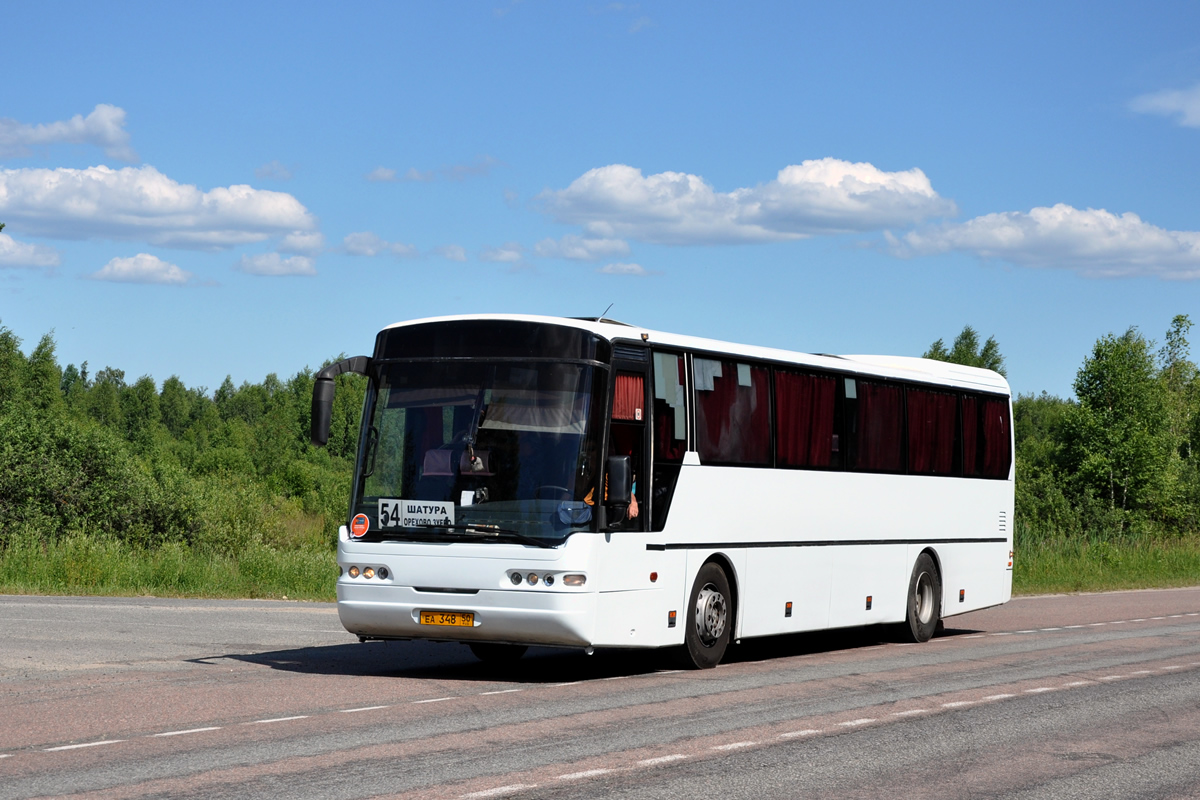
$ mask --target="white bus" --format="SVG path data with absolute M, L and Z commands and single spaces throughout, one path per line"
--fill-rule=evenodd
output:
M 421 639 L 464 642 L 483 660 L 517 659 L 528 646 L 675 648 L 696 668 L 716 666 L 731 640 L 890 622 L 914 641 L 928 641 L 945 617 L 1004 603 L 1011 597 L 1014 478 L 1010 388 L 1003 377 L 991 371 L 908 357 L 811 355 L 658 332 L 607 320 L 478 314 L 392 324 L 378 334 L 372 356 L 347 359 L 320 371 L 313 390 L 313 442 L 326 441 L 335 376 L 346 371 L 369 376 L 349 515 L 338 541 L 338 610 L 343 626 L 362 639 Z

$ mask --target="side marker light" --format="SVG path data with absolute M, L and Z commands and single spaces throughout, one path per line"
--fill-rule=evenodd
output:
M 373 567 L 368 567 L 363 570 L 363 576 L 368 579 L 374 578 L 375 571 Z
M 657 581 L 658 577 L 658 573 L 656 572 L 651 572 L 649 576 L 649 578 L 651 583 L 655 583 Z
M 865 607 L 868 612 L 872 609 L 873 596 L 866 596 L 866 602 Z
M 959 601 L 960 603 L 965 602 L 965 589 L 960 589 L 959 596 Z
M 792 617 L 793 604 L 790 600 L 785 605 L 785 617 Z
M 356 566 L 351 566 L 348 571 L 349 576 L 352 578 L 356 578 L 359 576 L 360 572 L 359 568 Z
M 676 627 L 677 613 L 674 609 L 668 612 L 668 628 L 672 628 Z

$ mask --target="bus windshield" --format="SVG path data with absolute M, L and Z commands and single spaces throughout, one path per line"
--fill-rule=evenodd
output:
M 369 392 L 364 433 L 361 439 L 352 515 L 366 515 L 368 529 L 361 539 L 455 539 L 463 537 L 485 540 L 554 542 L 578 531 L 594 530 L 593 490 L 599 465 L 598 454 L 604 381 L 594 366 L 569 363 L 454 360 L 434 362 L 385 362 Z

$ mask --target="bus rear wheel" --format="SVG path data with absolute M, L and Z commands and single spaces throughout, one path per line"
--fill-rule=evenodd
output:
M 905 632 L 907 638 L 914 642 L 927 642 L 937 631 L 941 616 L 942 583 L 934 561 L 928 553 L 921 553 L 917 558 L 910 581 Z
M 526 646 L 520 645 L 489 643 L 470 643 L 469 646 L 472 653 L 481 661 L 488 664 L 507 664 L 519 660 L 527 650 Z
M 701 568 L 694 582 L 685 623 L 684 665 L 702 669 L 713 668 L 722 660 L 730 641 L 733 621 L 730 585 L 724 570 L 717 564 L 710 562 Z

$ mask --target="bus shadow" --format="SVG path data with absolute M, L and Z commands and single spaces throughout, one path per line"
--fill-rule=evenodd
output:
M 874 625 L 862 627 L 810 632 L 748 639 L 730 649 L 723 663 L 739 663 L 765 661 L 774 659 L 853 650 L 881 645 L 910 643 L 900 626 L 882 625 Z M 935 635 L 937 639 L 949 638 L 977 633 L 975 629 L 947 627 Z
M 371 641 L 363 643 L 307 647 L 258 653 L 227 654 L 191 661 L 208 665 L 218 659 L 227 659 L 285 671 L 317 675 L 504 682 L 537 684 L 585 681 L 652 673 L 675 666 L 664 651 L 633 651 L 601 650 L 590 656 L 579 650 L 533 647 L 519 660 L 505 664 L 485 663 L 477 660 L 466 645 L 417 641 Z
M 369 641 L 252 653 L 230 654 L 190 660 L 195 663 L 210 664 L 219 659 L 227 659 L 283 671 L 318 675 L 478 681 L 501 681 L 533 685 L 550 683 L 581 682 L 647 674 L 681 668 L 676 650 L 599 650 L 590 656 L 579 650 L 533 647 L 520 660 L 507 664 L 480 663 L 465 645 L 419 641 Z M 904 641 L 899 631 L 886 626 L 855 628 L 748 639 L 730 648 L 723 663 L 752 663 L 790 657 L 855 650 Z M 968 628 L 946 628 L 937 638 L 949 638 L 978 632 Z

